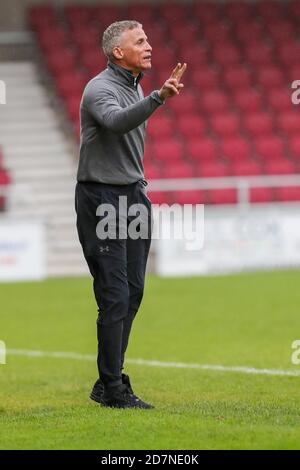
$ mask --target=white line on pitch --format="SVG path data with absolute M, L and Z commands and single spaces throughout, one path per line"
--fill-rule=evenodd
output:
M 241 366 L 227 366 L 217 365 L 195 364 L 188 363 L 168 362 L 152 360 L 136 359 L 127 359 L 125 363 L 136 365 L 171 368 L 189 369 L 204 370 L 220 372 L 235 372 L 245 374 L 279 376 L 300 377 L 300 371 L 294 370 L 259 369 L 251 367 Z M 7 355 L 13 355 L 24 356 L 34 358 L 53 358 L 68 359 L 84 361 L 95 361 L 97 356 L 76 353 L 72 352 L 56 352 L 36 351 L 20 349 L 7 349 Z

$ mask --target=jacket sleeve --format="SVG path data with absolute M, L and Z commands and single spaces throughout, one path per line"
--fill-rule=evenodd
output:
M 163 102 L 160 98 L 157 91 L 153 91 L 149 96 L 123 109 L 118 102 L 117 96 L 111 91 L 107 89 L 100 89 L 96 90 L 93 86 L 86 94 L 86 107 L 91 114 L 98 123 L 105 128 L 117 134 L 124 134 L 136 128 L 148 119 L 151 115 Z

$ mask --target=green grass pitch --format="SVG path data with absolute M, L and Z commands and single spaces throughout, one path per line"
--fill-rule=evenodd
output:
M 242 373 L 130 364 L 126 367 L 137 395 L 155 405 L 155 410 L 115 410 L 102 408 L 89 400 L 88 396 L 96 376 L 96 364 L 92 361 L 45 357 L 27 357 L 7 354 L 7 365 L 0 365 L 0 449 L 269 449 L 300 449 L 300 377 L 253 375 Z M 135 322 L 127 355 L 129 359 L 138 359 L 213 365 L 254 367 L 260 369 L 300 370 L 300 366 L 291 365 L 292 342 L 300 337 L 300 272 L 294 271 L 201 278 L 169 279 L 147 278 L 144 300 Z M 59 351 L 96 354 L 96 307 L 93 297 L 91 280 L 87 278 L 50 280 L 34 283 L 0 284 L 0 340 L 5 341 L 7 348 L 50 352 Z

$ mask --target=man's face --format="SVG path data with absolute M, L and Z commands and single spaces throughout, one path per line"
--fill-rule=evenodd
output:
M 148 38 L 142 28 L 137 28 L 125 31 L 122 35 L 119 48 L 118 48 L 122 53 L 122 57 L 118 60 L 118 64 L 132 71 L 134 75 L 136 75 L 143 71 L 147 70 L 151 68 L 151 54 L 152 48 L 148 42 Z

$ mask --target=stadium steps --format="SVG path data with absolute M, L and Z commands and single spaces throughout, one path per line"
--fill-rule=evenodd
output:
M 12 204 L 11 215 L 18 218 L 36 219 L 40 218 L 45 222 L 47 245 L 47 270 L 48 276 L 67 276 L 86 274 L 87 270 L 77 236 L 75 222 L 74 199 L 74 192 L 76 177 L 76 159 L 74 153 L 74 149 L 67 139 L 60 122 L 61 117 L 51 103 L 50 94 L 46 87 L 42 84 L 37 66 L 31 62 L 8 62 L 0 64 L 0 75 L 7 85 L 7 105 L 1 108 L 0 115 L 1 141 L 6 157 L 6 163 L 15 184 L 16 202 Z M 26 188 L 24 195 L 21 188 Z

